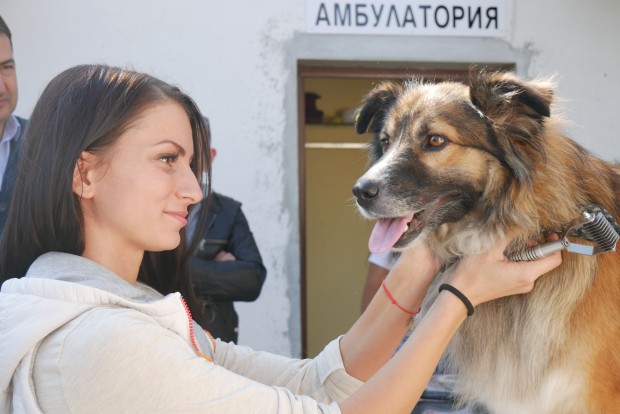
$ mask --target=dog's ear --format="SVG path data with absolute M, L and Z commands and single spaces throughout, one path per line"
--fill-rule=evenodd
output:
M 540 120 L 544 117 L 550 117 L 550 107 L 553 97 L 553 83 L 546 81 L 531 81 L 527 82 L 520 79 L 512 73 L 495 72 L 489 73 L 482 70 L 477 72 L 473 72 L 470 77 L 470 98 L 474 106 L 499 125 L 509 122 L 513 122 L 520 117 L 526 117 Z
M 540 138 L 544 127 L 545 118 L 550 117 L 550 108 L 553 97 L 553 83 L 546 81 L 524 81 L 511 73 L 477 71 L 470 74 L 470 98 L 473 105 L 490 120 L 494 138 L 501 149 L 503 160 L 511 169 L 514 176 L 518 182 L 531 184 L 530 172 L 536 162 L 545 158 L 543 143 Z
M 388 81 L 380 84 L 374 88 L 363 98 L 361 106 L 357 110 L 358 114 L 356 122 L 356 130 L 358 134 L 362 134 L 368 131 L 374 134 L 380 132 L 384 125 L 386 115 L 389 110 L 396 101 L 398 97 L 402 92 L 402 85 L 395 82 Z

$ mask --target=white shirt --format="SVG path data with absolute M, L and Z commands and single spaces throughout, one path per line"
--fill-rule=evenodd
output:
M 399 253 L 395 253 L 390 250 L 383 253 L 371 253 L 368 259 L 369 262 L 386 269 L 389 270 L 394 266 L 400 255 Z

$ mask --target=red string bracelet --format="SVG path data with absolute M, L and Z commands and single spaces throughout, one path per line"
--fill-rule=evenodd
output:
M 399 304 L 397 302 L 394 297 L 390 293 L 384 280 L 383 282 L 382 280 L 382 286 L 386 294 L 392 303 L 398 307 L 401 310 L 411 315 L 412 317 L 416 315 L 421 311 L 421 306 L 417 311 L 413 312 L 412 312 L 404 308 Z

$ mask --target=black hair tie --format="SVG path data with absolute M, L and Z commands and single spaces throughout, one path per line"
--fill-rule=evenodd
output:
M 466 307 L 467 309 L 467 316 L 472 316 L 474 313 L 474 308 L 472 304 L 469 300 L 463 293 L 453 286 L 449 284 L 442 284 L 439 288 L 439 293 L 443 290 L 448 290 L 460 299 Z

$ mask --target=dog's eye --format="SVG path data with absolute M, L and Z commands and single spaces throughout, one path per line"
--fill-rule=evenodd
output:
M 389 146 L 389 137 L 385 135 L 384 135 L 379 138 L 379 142 L 383 151 L 386 151 Z
M 447 142 L 447 140 L 443 137 L 439 135 L 435 134 L 429 137 L 427 143 L 428 141 L 428 146 L 433 148 L 436 149 L 443 147 Z

